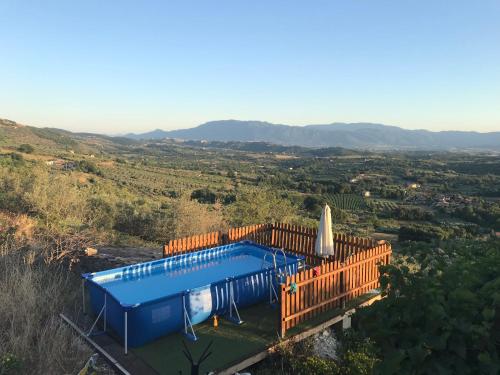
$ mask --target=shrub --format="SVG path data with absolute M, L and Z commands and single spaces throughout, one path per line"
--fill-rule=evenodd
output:
M 0 375 L 5 375 L 14 374 L 20 370 L 21 368 L 21 363 L 19 359 L 17 357 L 10 353 L 6 353 L 4 354 L 0 354 Z
M 438 249 L 426 244 L 413 245 L 403 250 L 408 265 L 390 265 L 381 267 L 381 287 L 386 298 L 356 313 L 359 331 L 375 341 L 383 361 L 376 366 L 376 374 L 435 374 L 439 373 L 462 374 L 497 374 L 500 370 L 500 356 L 498 344 L 500 340 L 498 313 L 500 306 L 500 251 L 500 241 L 487 242 L 471 241 L 453 241 Z
M 303 208 L 308 211 L 316 215 L 320 213 L 321 211 L 322 206 L 322 202 L 318 197 L 314 196 L 308 196 L 304 199 L 303 204 Z
M 22 144 L 18 147 L 17 151 L 25 153 L 30 154 L 34 152 L 34 149 L 32 145 L 28 144 Z
M 217 194 L 211 190 L 207 187 L 203 189 L 194 190 L 191 195 L 191 199 L 197 200 L 200 203 L 213 204 L 216 202 L 217 198 Z
M 270 190 L 246 190 L 238 194 L 235 203 L 228 205 L 225 211 L 227 219 L 232 226 L 241 226 L 261 223 L 282 222 L 290 222 L 297 216 L 297 209 L 293 205 L 290 200 L 282 197 L 276 193 Z
M 13 161 L 16 162 L 20 163 L 24 161 L 24 157 L 20 154 L 16 153 L 11 153 L 10 156 Z
M 98 167 L 93 163 L 89 161 L 85 160 L 79 160 L 77 164 L 77 169 L 85 173 L 89 173 L 97 175 L 102 175 L 102 173 Z

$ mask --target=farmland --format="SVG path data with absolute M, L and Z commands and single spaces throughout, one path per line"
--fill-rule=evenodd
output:
M 1 128 L 2 160 L 3 167 L 25 172 L 44 170 L 52 176 L 59 175 L 77 188 L 86 200 L 90 198 L 108 206 L 107 226 L 115 236 L 131 235 L 160 243 L 180 231 L 165 230 L 164 226 L 175 205 L 188 204 L 221 225 L 231 225 L 242 222 L 249 223 L 261 218 L 311 225 L 317 223 L 321 207 L 327 202 L 332 208 L 335 230 L 346 233 L 368 235 L 375 233 L 399 234 L 399 227 L 442 228 L 441 238 L 488 236 L 493 231 L 499 231 L 500 163 L 498 155 L 485 153 L 480 154 L 427 152 L 362 152 L 336 148 L 320 150 L 255 143 L 225 142 L 181 142 L 169 140 L 139 141 L 95 135 L 73 133 L 4 124 Z M 242 204 L 260 198 L 263 214 L 245 218 Z M 68 169 L 46 166 L 47 162 L 56 159 L 72 167 Z M 128 210 L 136 214 L 139 222 L 122 225 L 135 217 L 119 218 Z M 164 229 L 162 234 L 147 229 L 149 225 Z M 29 144 L 33 152 L 22 152 L 22 144 Z M 149 233 L 143 233 L 129 228 L 142 228 Z M 77 225 L 89 226 L 84 221 Z

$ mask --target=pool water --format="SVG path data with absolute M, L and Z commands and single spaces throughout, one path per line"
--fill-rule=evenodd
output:
M 97 282 L 122 303 L 131 305 L 157 299 L 167 295 L 175 294 L 185 290 L 207 285 L 216 280 L 221 280 L 243 274 L 250 273 L 274 267 L 272 257 L 267 255 L 264 261 L 265 253 L 254 248 L 247 246 L 225 255 L 216 257 L 207 261 L 191 258 L 187 263 L 181 262 L 175 262 L 171 267 L 161 268 L 154 268 L 149 272 L 137 272 L 129 274 L 117 274 L 114 279 L 105 278 L 102 282 L 95 278 Z M 278 266 L 283 264 L 283 257 L 277 260 Z
M 263 246 L 248 241 L 244 241 L 154 261 L 82 275 L 85 288 L 89 291 L 91 308 L 97 316 L 102 311 L 109 327 L 131 347 L 141 346 L 159 337 L 186 329 L 186 322 L 195 325 L 214 315 L 231 315 L 232 308 L 237 304 L 238 308 L 269 300 L 273 289 L 277 290 L 285 274 L 291 275 L 296 273 L 303 263 L 303 258 Z

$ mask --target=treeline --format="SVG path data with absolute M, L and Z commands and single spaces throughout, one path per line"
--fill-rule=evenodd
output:
M 146 241 L 164 242 L 170 239 L 234 226 L 276 221 L 303 223 L 300 214 L 300 207 L 294 205 L 290 199 L 271 190 L 260 190 L 244 188 L 222 197 L 208 189 L 195 190 L 192 194 L 186 193 L 170 197 L 160 196 L 153 198 L 138 195 L 125 187 L 100 177 L 97 169 L 92 168 L 91 164 L 79 163 L 77 169 L 90 174 L 86 179 L 70 171 L 63 173 L 41 164 L 29 162 L 18 164 L 16 160 L 2 159 L 0 166 L 0 209 L 17 214 L 25 214 L 36 219 L 42 228 L 69 234 L 92 230 L 109 239 L 120 233 L 138 237 Z
M 413 224 L 411 225 L 402 225 L 399 230 L 398 235 L 399 233 L 398 239 L 400 242 L 411 241 L 432 242 L 458 238 L 472 238 L 480 233 L 480 229 L 477 225 L 471 224 L 466 225 L 436 224 Z
M 500 202 L 486 202 L 481 200 L 475 204 L 445 210 L 444 211 L 449 214 L 470 222 L 486 227 L 488 227 L 496 231 L 500 231 Z

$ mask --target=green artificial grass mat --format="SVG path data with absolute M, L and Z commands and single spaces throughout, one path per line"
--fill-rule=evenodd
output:
M 190 363 L 183 353 L 182 341 L 185 342 L 194 360 L 197 361 L 208 344 L 213 341 L 211 348 L 212 354 L 201 364 L 199 373 L 204 374 L 210 371 L 224 369 L 266 349 L 279 341 L 279 304 L 274 308 L 267 304 L 260 304 L 239 310 L 243 324 L 237 325 L 220 316 L 218 329 L 213 327 L 213 320 L 211 319 L 194 327 L 198 340 L 194 342 L 190 341 L 181 333 L 171 334 L 139 348 L 132 349 L 135 354 L 160 374 L 190 374 Z M 348 302 L 345 309 L 336 308 L 324 312 L 301 323 L 287 331 L 286 338 L 315 327 L 370 299 L 377 294 L 368 293 Z
M 240 325 L 234 324 L 220 316 L 218 329 L 213 327 L 213 320 L 211 319 L 194 327 L 198 340 L 195 342 L 189 341 L 181 332 L 164 337 L 142 347 L 133 349 L 134 353 L 141 358 L 151 367 L 160 374 L 190 374 L 190 363 L 183 353 L 183 339 L 192 355 L 193 359 L 197 361 L 205 348 L 213 340 L 210 351 L 213 353 L 200 365 L 200 375 L 212 370 L 225 368 L 263 350 L 278 340 L 278 327 L 279 311 L 265 303 L 239 310 L 244 323 Z

